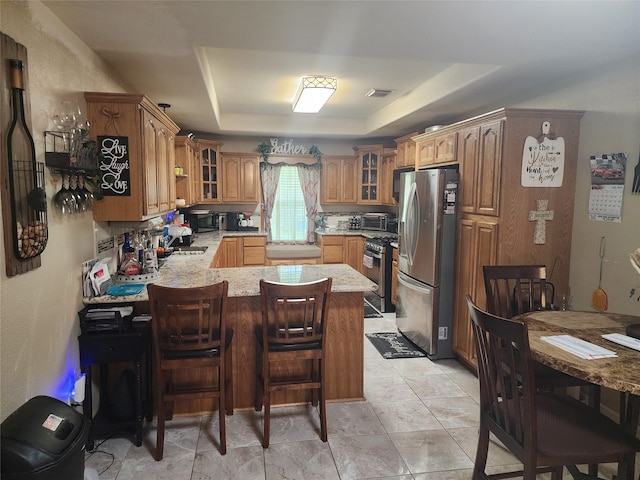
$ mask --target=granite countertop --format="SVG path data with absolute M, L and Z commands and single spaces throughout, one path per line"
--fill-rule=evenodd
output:
M 397 233 L 388 232 L 384 231 L 370 230 L 360 230 L 338 229 L 329 229 L 319 228 L 315 230 L 316 234 L 320 236 L 329 235 L 361 236 L 366 238 L 383 237 L 397 237 Z
M 556 311 L 537 311 L 524 314 L 518 317 L 528 322 L 529 338 L 532 354 L 536 360 L 565 373 L 612 389 L 640 395 L 640 352 L 603 339 L 601 335 L 609 333 L 624 333 L 627 325 L 640 323 L 640 317 L 606 312 Z M 549 335 L 570 335 L 616 352 L 618 357 L 601 359 L 585 360 L 541 340 L 541 337 Z
M 223 237 L 265 236 L 265 232 L 237 232 L 220 231 L 219 232 L 198 233 L 192 246 L 207 246 L 205 253 L 193 254 L 174 253 L 166 259 L 165 263 L 159 270 L 159 278 L 152 283 L 164 286 L 181 288 L 201 286 L 227 280 L 229 284 L 229 297 L 259 296 L 259 279 L 288 283 L 306 282 L 328 277 L 333 277 L 332 292 L 343 292 L 374 291 L 377 285 L 346 264 L 275 266 L 242 267 L 228 268 L 209 268 Z M 104 295 L 91 298 L 83 298 L 84 304 L 139 302 L 148 300 L 146 288 L 140 294 L 125 296 Z

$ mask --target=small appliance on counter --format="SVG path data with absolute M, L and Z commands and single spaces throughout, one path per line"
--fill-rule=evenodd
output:
M 251 212 L 227 212 L 225 222 L 227 231 L 258 231 L 259 227 L 253 225 L 253 221 L 251 218 Z
M 184 217 L 186 222 L 188 222 L 193 232 L 198 233 L 215 231 L 219 230 L 219 216 L 208 210 L 193 209 L 184 211 Z
M 395 220 L 395 216 L 393 214 L 381 213 L 367 213 L 362 215 L 361 220 L 361 228 L 365 230 L 388 231 L 388 225 L 391 220 Z

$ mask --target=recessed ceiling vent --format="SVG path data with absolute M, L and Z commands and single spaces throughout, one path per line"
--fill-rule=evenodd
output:
M 370 91 L 365 94 L 365 96 L 370 97 L 377 97 L 382 98 L 388 96 L 391 92 L 392 94 L 392 90 L 380 89 L 371 89 Z

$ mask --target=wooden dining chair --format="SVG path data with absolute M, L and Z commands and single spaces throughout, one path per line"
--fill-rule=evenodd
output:
M 550 303 L 548 297 L 549 292 L 553 292 L 546 280 L 546 269 L 544 265 L 496 265 L 492 266 L 483 266 L 483 272 L 488 312 L 504 318 L 511 318 L 517 315 L 531 311 L 550 309 Z M 591 383 L 560 372 L 538 362 L 534 363 L 537 387 L 543 389 L 550 389 L 577 386 L 586 388 L 588 397 L 587 403 L 592 407 L 599 410 L 600 406 L 600 387 Z
M 152 318 L 154 389 L 157 408 L 157 435 L 155 459 L 159 461 L 163 456 L 165 421 L 172 419 L 174 402 L 184 400 L 217 399 L 219 415 L 220 453 L 226 454 L 226 435 L 225 414 L 233 415 L 232 350 L 233 329 L 226 327 L 226 315 L 228 292 L 228 281 L 223 281 L 217 284 L 192 288 L 169 288 L 151 284 L 147 286 Z M 183 380 L 177 381 L 175 373 L 181 370 L 195 372 L 189 381 Z M 215 408 L 213 402 L 209 408 Z
M 567 395 L 538 393 L 535 374 L 529 345 L 528 330 L 525 322 L 493 315 L 478 308 L 467 294 L 467 302 L 472 322 L 473 334 L 478 360 L 478 372 L 480 387 L 480 429 L 472 480 L 519 477 L 525 480 L 534 480 L 537 473 L 552 472 L 552 480 L 561 480 L 564 465 L 574 474 L 575 478 L 594 479 L 599 477 L 582 474 L 575 466 L 596 463 L 619 463 L 620 480 L 633 480 L 636 453 L 639 449 L 638 442 L 613 421 L 587 405 Z M 490 433 L 494 434 L 500 441 L 524 466 L 521 471 L 490 475 L 485 470 L 487 461 Z
M 268 448 L 270 436 L 270 414 L 272 394 L 283 391 L 311 391 L 311 405 L 319 405 L 320 425 L 320 436 L 323 442 L 327 442 L 327 429 L 325 399 L 325 348 L 326 342 L 325 327 L 328 316 L 328 304 L 332 281 L 332 277 L 313 282 L 296 284 L 285 284 L 260 280 L 260 287 L 262 322 L 256 329 L 256 390 L 255 409 L 259 412 L 264 404 L 263 427 L 263 448 Z

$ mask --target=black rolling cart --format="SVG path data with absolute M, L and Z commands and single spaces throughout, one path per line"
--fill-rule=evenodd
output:
M 144 417 L 152 420 L 151 357 L 151 322 L 133 322 L 129 319 L 116 318 L 111 328 L 104 320 L 100 329 L 94 330 L 83 324 L 83 314 L 87 313 L 88 307 L 79 313 L 83 333 L 78 337 L 81 370 L 86 376 L 83 412 L 90 425 L 86 450 L 93 450 L 95 438 L 99 434 L 109 434 L 118 429 L 132 428 L 135 433 L 135 446 L 141 446 Z M 109 385 L 109 375 L 108 364 L 131 361 L 133 374 L 126 384 L 131 386 L 131 402 L 119 403 L 110 399 L 109 391 L 113 389 L 113 385 Z M 99 365 L 100 370 L 99 393 L 100 402 L 98 412 L 93 416 L 92 377 L 92 365 Z

